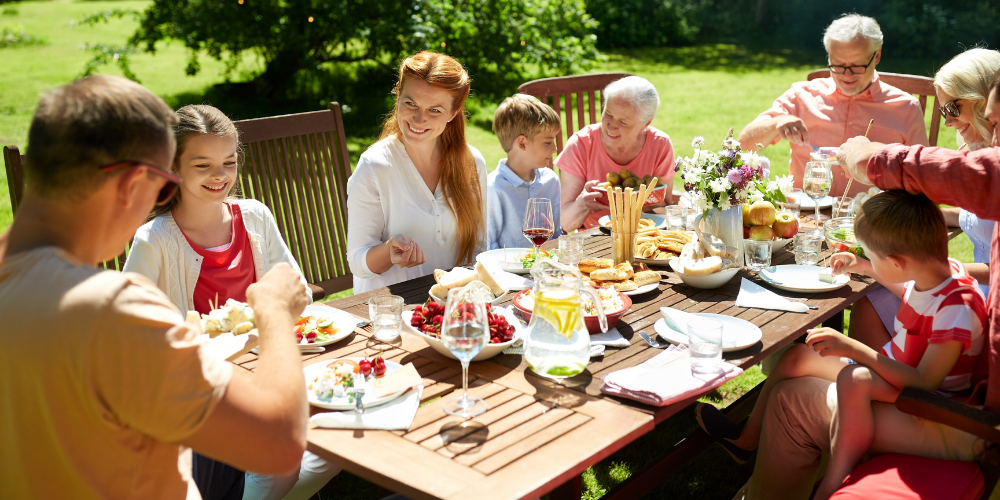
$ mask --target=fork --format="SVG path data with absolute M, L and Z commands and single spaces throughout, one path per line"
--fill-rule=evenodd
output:
M 668 347 L 671 344 L 667 343 L 659 343 L 658 341 L 654 341 L 645 331 L 639 331 L 638 334 L 647 344 L 654 348 L 660 349 Z

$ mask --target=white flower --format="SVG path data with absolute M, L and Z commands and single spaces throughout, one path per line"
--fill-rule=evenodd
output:
M 778 183 L 774 181 L 769 181 L 766 186 L 766 190 L 767 192 L 771 192 L 775 191 L 779 189 Z
M 707 200 L 705 196 L 700 190 L 694 193 L 692 200 L 692 204 L 698 211 L 703 212 L 708 209 L 708 204 Z
M 751 204 L 764 199 L 764 195 L 760 192 L 756 190 L 749 194 L 749 199 Z
M 736 149 L 740 144 L 738 140 L 731 138 L 723 141 L 723 147 L 727 149 L 732 150 Z
M 793 178 L 789 175 L 784 176 L 779 176 L 777 179 L 778 188 L 782 194 L 787 196 L 793 189 Z
M 718 203 L 718 208 L 721 212 L 722 211 L 728 210 L 732 206 L 730 202 L 730 198 L 727 196 L 723 196 Z
M 704 138 L 701 136 L 695 136 L 691 144 L 693 148 L 700 148 L 704 143 Z
M 729 180 L 725 177 L 720 177 L 709 182 L 710 187 L 713 192 L 719 193 L 723 193 L 727 192 L 732 185 Z
M 701 170 L 696 168 L 692 168 L 692 169 L 684 171 L 684 179 L 685 183 L 692 184 L 699 182 L 702 174 Z

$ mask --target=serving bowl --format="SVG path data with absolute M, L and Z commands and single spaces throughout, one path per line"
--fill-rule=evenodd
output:
M 503 294 L 497 297 L 491 301 L 491 306 L 498 306 L 506 300 L 511 297 L 511 293 L 512 292 L 508 291 Z M 434 294 L 431 290 L 428 290 L 428 296 L 437 303 L 441 305 L 446 305 L 447 301 L 447 297 L 439 297 Z
M 771 250 L 772 254 L 785 247 L 788 243 L 793 240 L 790 238 L 781 238 L 775 239 L 770 241 L 771 245 Z M 751 241 L 753 240 L 745 239 L 745 241 Z
M 854 237 L 853 229 L 854 217 L 838 217 L 824 222 L 824 235 L 829 247 L 838 252 L 850 252 L 863 258 L 867 259 L 862 248 L 856 241 Z
M 644 204 L 644 207 L 648 207 L 659 204 L 662 204 L 666 195 L 667 185 L 655 187 L 650 193 Z M 605 205 L 609 205 L 610 203 L 607 193 L 607 189 L 600 184 L 592 189 L 602 195 L 596 200 Z M 634 193 L 638 191 L 638 189 L 634 189 Z
M 481 351 L 471 360 L 473 362 L 486 360 L 498 355 L 507 347 L 511 345 L 521 338 L 524 327 L 519 324 L 517 318 L 513 317 L 513 314 L 502 309 L 494 309 L 494 311 L 504 316 L 510 324 L 515 325 L 515 334 L 513 339 L 507 342 L 497 343 L 496 344 L 490 343 L 485 344 Z M 408 328 L 410 333 L 416 334 L 438 353 L 447 358 L 457 360 L 457 359 L 444 344 L 440 339 L 426 334 L 410 325 L 410 323 L 414 311 L 410 310 L 402 312 L 402 320 L 405 328 Z
M 683 270 L 680 266 L 679 259 L 669 259 L 669 265 L 677 274 L 684 283 L 695 288 L 704 289 L 713 289 L 718 288 L 727 283 L 739 272 L 740 267 L 734 267 L 729 269 L 725 269 L 709 275 L 703 276 L 690 276 L 683 274 Z
M 605 311 L 605 315 L 607 319 L 608 330 L 616 326 L 622 316 L 631 308 L 632 304 L 630 297 L 618 292 L 623 304 L 621 309 L 614 311 Z M 512 303 L 515 309 L 519 311 L 525 322 L 529 322 L 532 314 L 532 310 L 527 308 L 521 303 L 528 291 L 524 290 L 515 295 Z M 590 334 L 597 334 L 601 333 L 599 316 L 595 315 L 584 315 L 584 322 Z

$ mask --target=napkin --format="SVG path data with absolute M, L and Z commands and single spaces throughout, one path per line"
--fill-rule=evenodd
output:
M 726 362 L 720 362 L 720 372 L 716 377 L 706 380 L 694 377 L 691 371 L 690 355 L 687 346 L 679 345 L 672 345 L 661 353 L 647 361 L 636 366 L 613 372 L 603 378 L 602 393 L 623 397 L 654 406 L 664 406 L 705 393 L 742 374 L 742 369 Z
M 740 289 L 735 305 L 738 307 L 768 309 L 778 310 L 801 313 L 806 313 L 809 309 L 805 304 L 797 302 L 790 301 L 766 289 L 761 286 L 746 279 L 742 278 Z
M 687 334 L 687 326 L 688 322 L 696 318 L 693 314 L 669 307 L 661 307 L 660 311 L 667 326 L 677 332 L 686 336 Z
M 362 415 L 353 411 L 318 413 L 312 416 L 310 421 L 319 427 L 325 428 L 342 429 L 402 430 L 407 430 L 410 426 L 418 409 L 423 388 L 422 384 L 389 403 L 367 409 Z

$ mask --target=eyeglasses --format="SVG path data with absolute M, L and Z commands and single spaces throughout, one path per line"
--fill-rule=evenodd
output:
M 873 61 L 875 56 L 878 52 L 877 50 L 871 57 L 869 61 L 863 66 L 851 66 L 829 65 L 827 66 L 833 74 L 864 74 Z
M 938 109 L 942 117 L 946 119 L 950 116 L 955 118 L 959 117 L 961 113 L 958 104 L 962 99 L 955 99 L 946 103 Z
M 101 171 L 107 172 L 122 168 L 134 168 L 147 167 L 147 172 L 165 178 L 167 181 L 158 194 L 156 201 L 156 206 L 161 206 L 169 202 L 175 195 L 182 180 L 180 177 L 166 171 L 144 163 L 135 161 L 125 161 L 106 166 L 100 168 Z

